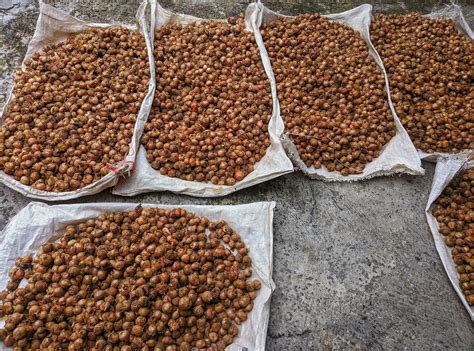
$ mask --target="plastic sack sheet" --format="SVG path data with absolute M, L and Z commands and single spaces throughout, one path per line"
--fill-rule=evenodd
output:
M 366 42 L 369 52 L 383 72 L 385 80 L 389 106 L 398 132 L 383 149 L 382 153 L 378 158 L 367 164 L 363 172 L 359 174 L 343 176 L 338 172 L 330 172 L 324 167 L 317 169 L 312 166 L 308 167 L 301 159 L 295 145 L 286 133 L 282 138 L 284 146 L 293 163 L 304 173 L 311 178 L 329 181 L 353 181 L 367 179 L 378 176 L 405 173 L 415 175 L 424 175 L 424 170 L 421 166 L 421 162 L 415 148 L 397 116 L 390 98 L 387 75 L 381 59 L 370 41 L 369 31 L 371 16 L 372 6 L 365 4 L 345 12 L 322 16 L 347 26 L 360 33 L 362 39 Z M 259 31 L 261 26 L 274 20 L 278 17 L 288 17 L 272 11 L 259 2 L 249 6 L 249 12 L 253 13 L 255 17 L 249 24 L 255 26 L 254 30 L 265 61 L 270 65 L 270 60 L 264 45 L 263 39 Z M 272 89 L 276 89 L 276 82 L 273 73 L 270 74 Z
M 71 34 L 77 34 L 92 28 L 104 28 L 116 26 L 120 26 L 135 30 L 139 30 L 144 38 L 146 43 L 150 68 L 150 79 L 148 91 L 141 105 L 135 124 L 134 132 L 130 142 L 128 155 L 120 162 L 114 166 L 114 170 L 95 182 L 75 191 L 61 192 L 52 192 L 41 190 L 22 184 L 2 171 L 0 171 L 0 182 L 20 193 L 28 197 L 49 201 L 58 201 L 76 198 L 97 193 L 116 184 L 120 175 L 124 174 L 133 168 L 140 138 L 152 104 L 155 86 L 154 73 L 154 63 L 145 14 L 147 2 L 144 0 L 139 7 L 136 16 L 137 25 L 117 24 L 107 24 L 87 22 L 77 19 L 62 11 L 40 1 L 40 11 L 34 35 L 29 43 L 23 64 L 34 54 L 41 51 L 43 47 L 66 40 Z M 8 104 L 11 99 L 12 89 L 6 103 L 4 111 L 8 110 Z
M 271 294 L 275 287 L 272 277 L 273 233 L 273 211 L 275 206 L 275 202 L 261 202 L 232 206 L 163 205 L 155 204 L 142 204 L 142 207 L 171 209 L 179 207 L 198 215 L 207 217 L 212 220 L 225 220 L 237 232 L 241 235 L 242 239 L 248 247 L 252 262 L 253 277 L 262 281 L 262 287 L 255 301 L 253 309 L 248 318 L 240 327 L 239 336 L 225 349 L 229 351 L 258 350 L 264 351 L 269 318 Z M 108 211 L 129 211 L 140 204 L 130 203 L 96 203 L 48 206 L 42 203 L 32 202 L 11 219 L 0 235 L 0 290 L 5 289 L 8 280 L 8 270 L 14 267 L 16 257 L 35 253 L 45 241 L 53 241 L 59 238 L 61 230 L 68 225 L 94 218 Z M 5 323 L 0 321 L 0 327 Z
M 464 35 L 471 40 L 474 40 L 474 34 L 465 19 L 462 12 L 462 8 L 458 5 L 454 4 L 450 4 L 437 11 L 430 13 L 426 17 L 433 19 L 446 18 L 451 19 L 454 23 L 456 28 Z M 421 159 L 428 161 L 434 162 L 440 157 L 447 157 L 451 154 L 438 152 L 432 153 L 427 153 L 421 150 L 418 150 Z M 465 154 L 466 155 L 474 153 L 474 150 L 466 150 L 460 153 L 461 155 Z
M 431 213 L 434 203 L 451 181 L 465 169 L 474 167 L 474 161 L 469 161 L 467 157 L 463 156 L 453 156 L 449 157 L 440 157 L 438 160 L 426 209 L 426 218 L 432 233 L 435 245 L 443 265 L 454 288 L 468 312 L 474 322 L 474 307 L 469 305 L 459 285 L 459 276 L 451 254 L 451 248 L 446 245 L 443 240 L 443 236 L 439 231 L 439 226 L 437 220 Z
M 113 193 L 118 195 L 131 196 L 141 193 L 155 191 L 167 191 L 199 197 L 215 197 L 224 196 L 234 192 L 280 176 L 293 171 L 293 165 L 286 155 L 280 139 L 284 129 L 284 125 L 279 113 L 279 108 L 274 84 L 271 84 L 271 88 L 273 103 L 273 109 L 268 128 L 271 144 L 268 148 L 264 157 L 255 164 L 254 170 L 243 179 L 232 186 L 222 186 L 204 182 L 188 181 L 163 175 L 158 171 L 152 168 L 147 159 L 145 148 L 141 145 L 138 151 L 136 162 L 136 170 L 127 178 L 123 180 L 114 188 Z M 178 24 L 185 25 L 189 23 L 207 21 L 196 17 L 174 13 L 162 8 L 158 2 L 151 0 L 151 37 L 153 42 L 154 30 L 168 24 Z M 272 73 L 269 61 L 262 56 L 264 68 L 269 78 Z M 253 13 L 246 11 L 246 23 L 249 23 Z M 247 25 L 248 31 L 254 28 Z

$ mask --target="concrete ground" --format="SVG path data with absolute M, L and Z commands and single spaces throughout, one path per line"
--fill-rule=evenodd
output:
M 277 288 L 273 296 L 267 342 L 267 350 L 324 350 L 328 349 L 415 350 L 474 350 L 474 327 L 448 280 L 436 251 L 424 214 L 434 168 L 432 164 L 424 164 L 427 171 L 424 177 L 396 176 L 349 184 L 311 181 L 298 173 L 291 174 L 220 199 L 198 199 L 166 193 L 157 193 L 128 198 L 115 197 L 108 191 L 98 195 L 80 199 L 79 202 L 125 201 L 174 204 L 234 204 L 268 200 L 277 201 L 274 228 L 274 278 Z M 4 104 L 14 70 L 19 66 L 35 27 L 38 5 L 30 0 L 0 0 L 0 108 Z M 83 19 L 102 21 L 132 21 L 137 7 L 137 1 L 113 0 L 65 0 L 52 3 Z M 209 18 L 237 14 L 245 8 L 249 1 L 167 0 L 162 4 L 169 9 Z M 289 14 L 295 14 L 307 11 L 335 12 L 348 9 L 362 2 L 347 0 L 334 0 L 319 4 L 313 1 L 274 0 L 265 2 L 271 8 Z M 0 185 L 0 228 L 4 227 L 8 220 L 30 201 L 6 187 Z M 398 1 L 394 4 L 386 4 L 376 1 L 375 9 L 395 11 L 419 10 L 425 13 L 432 9 L 434 1 L 424 1 L 420 4 Z M 470 0 L 465 0 L 467 18 L 472 26 L 474 6 Z

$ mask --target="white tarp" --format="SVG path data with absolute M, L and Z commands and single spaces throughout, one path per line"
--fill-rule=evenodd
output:
M 116 184 L 120 175 L 127 173 L 133 168 L 140 138 L 152 104 L 155 87 L 154 61 L 152 57 L 152 50 L 145 15 L 147 1 L 144 0 L 139 7 L 136 17 L 137 25 L 117 24 L 107 24 L 87 22 L 77 19 L 62 11 L 40 1 L 40 12 L 35 32 L 29 44 L 23 63 L 35 53 L 40 52 L 42 48 L 48 45 L 66 40 L 70 35 L 80 33 L 93 28 L 105 28 L 113 26 L 122 26 L 134 30 L 139 30 L 145 40 L 147 48 L 150 68 L 150 79 L 148 92 L 141 105 L 136 121 L 133 135 L 130 143 L 129 152 L 125 159 L 117 164 L 116 172 L 111 172 L 99 180 L 81 189 L 65 192 L 52 192 L 39 190 L 21 183 L 0 170 L 0 182 L 28 197 L 50 201 L 58 201 L 76 198 L 97 193 Z M 8 109 L 8 105 L 13 88 L 7 100 L 4 111 Z
M 136 170 L 127 178 L 120 181 L 113 191 L 116 195 L 131 196 L 145 192 L 158 191 L 166 191 L 200 197 L 215 197 L 224 196 L 234 192 L 280 176 L 293 171 L 293 165 L 286 155 L 280 139 L 284 129 L 284 125 L 279 113 L 279 107 L 275 87 L 272 83 L 273 112 L 268 127 L 271 144 L 267 150 L 265 156 L 255 165 L 254 170 L 242 180 L 238 182 L 233 186 L 221 186 L 210 183 L 183 180 L 178 178 L 161 175 L 159 171 L 152 168 L 146 157 L 146 152 L 143 146 L 139 148 L 136 161 Z M 155 0 L 151 0 L 151 37 L 153 43 L 154 30 L 168 24 L 180 24 L 185 25 L 189 23 L 206 21 L 196 17 L 171 12 L 163 8 Z M 267 75 L 272 74 L 269 62 L 262 56 L 263 64 Z M 247 12 L 246 16 L 248 24 L 252 13 Z M 253 29 L 247 25 L 247 29 Z
M 264 351 L 270 311 L 270 298 L 275 286 L 272 279 L 273 241 L 273 210 L 275 206 L 275 202 L 261 202 L 232 206 L 163 205 L 155 204 L 142 204 L 143 207 L 163 208 L 167 209 L 179 207 L 200 216 L 206 216 L 212 220 L 225 220 L 234 230 L 240 234 L 243 241 L 247 246 L 252 260 L 253 278 L 257 278 L 262 282 L 262 286 L 254 303 L 254 307 L 248 318 L 240 327 L 239 336 L 225 350 L 230 351 L 242 351 L 245 347 L 249 350 Z M 42 244 L 47 241 L 53 241 L 59 238 L 61 230 L 68 225 L 94 218 L 105 212 L 112 211 L 129 211 L 139 205 L 134 203 L 99 203 L 60 205 L 49 206 L 43 203 L 33 202 L 21 210 L 17 215 L 12 218 L 0 235 L 0 290 L 5 289 L 8 279 L 8 271 L 14 267 L 16 257 L 36 253 Z M 4 322 L 0 322 L 1 329 Z M 0 348 L 4 345 L 0 343 Z
M 434 203 L 451 181 L 465 169 L 474 167 L 474 161 L 469 162 L 467 157 L 459 156 L 453 156 L 449 157 L 440 157 L 437 162 L 436 168 L 433 180 L 430 194 L 426 208 L 426 218 L 432 233 L 435 245 L 444 267 L 453 286 L 467 310 L 472 320 L 474 321 L 474 307 L 469 305 L 459 285 L 459 275 L 451 254 L 451 248 L 446 245 L 443 240 L 443 236 L 439 231 L 439 226 L 437 220 L 431 213 Z
M 396 114 L 390 97 L 388 79 L 382 61 L 371 42 L 369 32 L 371 17 L 372 5 L 365 4 L 348 11 L 337 14 L 323 15 L 328 19 L 341 23 L 359 32 L 362 38 L 367 44 L 369 52 L 379 66 L 385 78 L 388 101 L 397 131 L 396 135 L 384 146 L 382 154 L 376 159 L 366 165 L 362 174 L 343 176 L 338 172 L 330 172 L 324 167 L 317 169 L 312 166 L 308 167 L 301 159 L 295 146 L 287 134 L 283 135 L 283 142 L 286 150 L 295 165 L 311 178 L 329 181 L 355 181 L 385 175 L 392 175 L 398 173 L 405 173 L 415 175 L 423 175 L 424 171 L 416 150 Z M 252 12 L 257 17 L 248 24 L 257 26 L 254 29 L 265 62 L 270 65 L 268 54 L 264 47 L 264 42 L 258 29 L 264 24 L 272 21 L 279 17 L 288 17 L 272 11 L 259 2 L 249 5 L 248 12 Z M 276 89 L 276 82 L 272 72 L 270 76 L 272 89 Z

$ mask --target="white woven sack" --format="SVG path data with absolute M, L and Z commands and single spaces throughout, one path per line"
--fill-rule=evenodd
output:
M 424 175 L 424 170 L 421 166 L 421 162 L 413 145 L 407 133 L 396 115 L 390 96 L 387 75 L 382 62 L 371 42 L 369 34 L 372 6 L 365 4 L 345 12 L 322 16 L 345 25 L 359 32 L 366 43 L 369 52 L 383 72 L 385 78 L 388 101 L 397 131 L 396 135 L 384 147 L 382 153 L 378 158 L 367 164 L 363 172 L 358 174 L 343 176 L 337 171 L 329 172 L 324 166 L 318 169 L 308 166 L 302 161 L 294 144 L 286 133 L 282 138 L 285 148 L 294 164 L 304 173 L 311 178 L 329 181 L 353 181 L 367 179 L 378 176 L 405 173 L 415 175 Z M 249 8 L 254 8 L 255 18 L 251 25 L 255 26 L 254 30 L 265 61 L 270 61 L 259 29 L 262 24 L 268 23 L 279 17 L 291 17 L 279 14 L 267 8 L 259 2 L 250 5 Z M 272 71 L 270 76 L 272 88 L 276 90 L 276 82 Z
M 86 22 L 75 18 L 60 10 L 40 1 L 39 8 L 40 12 L 34 35 L 29 43 L 22 67 L 24 68 L 24 64 L 35 52 L 40 52 L 43 47 L 66 40 L 70 35 L 80 33 L 92 28 L 105 28 L 113 26 L 122 26 L 134 30 L 139 30 L 145 39 L 148 53 L 150 69 L 150 80 L 148 92 L 141 105 L 136 121 L 133 135 L 130 143 L 129 152 L 124 160 L 115 165 L 116 169 L 99 180 L 80 189 L 66 192 L 52 192 L 39 190 L 21 183 L 0 170 L 0 182 L 28 197 L 49 201 L 58 201 L 76 198 L 97 193 L 116 184 L 120 175 L 130 171 L 133 167 L 140 137 L 152 104 L 155 86 L 154 73 L 154 63 L 148 29 L 147 31 L 145 11 L 148 3 L 144 0 L 139 7 L 136 16 L 137 25 L 121 24 L 109 24 Z M 8 104 L 11 98 L 13 87 L 6 102 L 4 111 L 8 108 Z
M 158 171 L 152 168 L 147 159 L 145 148 L 141 145 L 138 151 L 136 163 L 136 170 L 127 178 L 123 180 L 114 188 L 113 193 L 118 195 L 129 196 L 152 191 L 167 191 L 199 197 L 215 197 L 224 196 L 234 192 L 263 182 L 293 171 L 293 166 L 287 156 L 280 140 L 284 127 L 279 112 L 279 107 L 276 97 L 276 90 L 272 83 L 273 112 L 268 127 L 271 144 L 267 150 L 265 155 L 255 166 L 253 171 L 242 180 L 238 182 L 233 186 L 222 186 L 209 183 L 183 180 L 179 178 L 164 176 Z M 184 25 L 194 22 L 201 22 L 207 20 L 187 15 L 174 13 L 164 9 L 156 0 L 151 0 L 151 36 L 153 44 L 154 30 L 168 24 L 180 24 Z M 272 73 L 268 61 L 261 56 L 267 76 Z M 246 24 L 253 14 L 247 11 L 246 16 Z M 247 26 L 248 31 L 253 29 Z
M 465 169 L 474 167 L 474 161 L 469 162 L 467 157 L 458 155 L 449 157 L 439 157 L 436 168 L 426 209 L 426 218 L 432 233 L 435 245 L 444 267 L 455 290 L 469 314 L 474 322 L 474 307 L 469 305 L 459 285 L 459 275 L 456 269 L 451 253 L 451 249 L 443 242 L 443 236 L 439 231 L 439 226 L 437 220 L 432 214 L 433 204 L 452 180 Z
M 262 282 L 262 286 L 254 303 L 254 307 L 248 318 L 240 327 L 239 336 L 225 350 L 230 351 L 241 351 L 245 349 L 256 351 L 264 351 L 270 311 L 270 299 L 275 286 L 272 278 L 273 262 L 273 210 L 276 202 L 259 202 L 255 203 L 232 206 L 163 205 L 153 204 L 142 204 L 143 207 L 169 209 L 179 207 L 198 215 L 207 217 L 212 220 L 225 220 L 237 232 L 241 235 L 242 239 L 249 249 L 249 254 L 252 259 L 253 278 L 257 278 Z M 96 217 L 108 211 L 129 211 L 139 205 L 132 203 L 99 203 L 60 205 L 49 206 L 43 203 L 33 202 L 21 210 L 17 215 L 12 218 L 0 235 L 0 290 L 5 289 L 8 279 L 8 270 L 14 267 L 16 257 L 36 253 L 43 242 L 56 240 L 60 235 L 61 230 L 68 225 Z M 0 329 L 3 325 L 5 321 L 0 321 Z
M 425 16 L 432 19 L 447 18 L 453 20 L 458 31 L 471 40 L 474 40 L 474 34 L 465 19 L 463 15 L 461 6 L 454 4 L 447 5 L 439 10 Z M 451 154 L 438 152 L 432 153 L 427 153 L 421 150 L 418 150 L 421 159 L 428 161 L 435 162 L 440 157 L 447 157 Z M 466 155 L 474 153 L 474 150 L 466 150 L 460 153 L 462 155 Z

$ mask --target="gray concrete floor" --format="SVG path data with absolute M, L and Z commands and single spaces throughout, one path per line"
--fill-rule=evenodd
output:
M 80 199 L 76 202 L 120 201 L 177 204 L 234 204 L 268 200 L 277 200 L 274 228 L 274 278 L 277 288 L 272 299 L 270 323 L 267 340 L 267 350 L 324 350 L 328 349 L 415 350 L 474 350 L 474 327 L 448 280 L 437 254 L 424 214 L 434 168 L 432 164 L 425 164 L 428 173 L 422 177 L 396 176 L 349 184 L 310 181 L 297 172 L 220 199 L 198 199 L 166 193 L 157 193 L 128 198 L 115 197 L 108 191 L 95 196 Z M 38 5 L 30 0 L 0 0 L 0 108 L 12 83 L 13 72 L 20 64 L 28 42 L 34 31 Z M 110 0 L 65 0 L 52 2 L 82 19 L 101 21 L 132 21 L 138 1 Z M 169 9 L 209 18 L 237 14 L 245 8 L 248 1 L 166 0 L 162 4 Z M 312 1 L 273 0 L 266 2 L 269 7 L 291 15 L 308 11 L 334 12 L 348 9 L 362 2 L 345 0 L 327 1 L 323 4 Z M 30 200 L 0 185 L 0 229 Z M 400 2 L 385 5 L 376 0 L 376 9 L 395 11 L 419 10 L 425 13 L 431 10 L 435 1 L 424 1 L 420 4 Z M 470 0 L 465 0 L 467 18 L 472 23 L 474 6 Z

